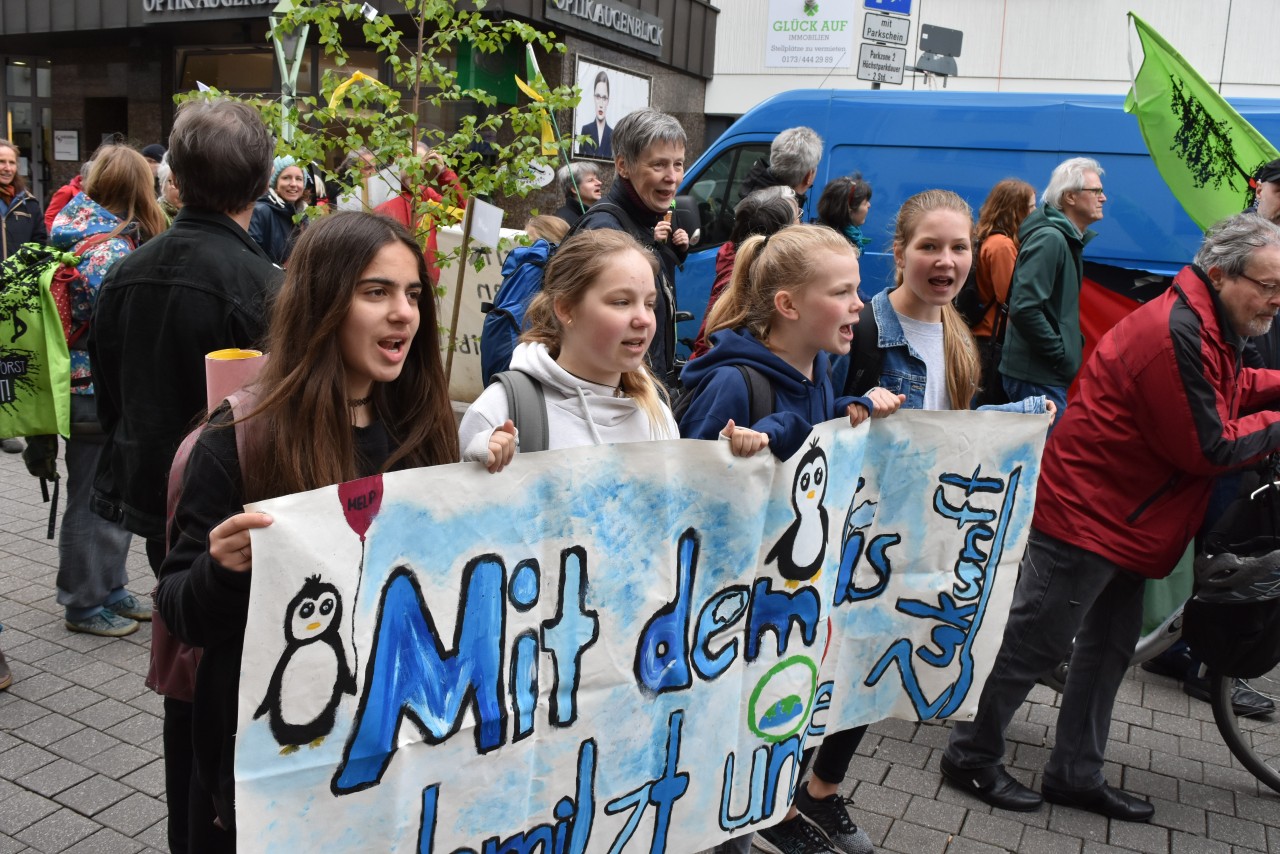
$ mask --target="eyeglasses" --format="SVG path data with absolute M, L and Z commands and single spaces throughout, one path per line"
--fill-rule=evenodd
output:
M 1104 195 L 1104 188 L 1100 187 L 1082 187 L 1079 191 L 1093 193 L 1098 196 Z
M 1262 294 L 1268 299 L 1274 298 L 1280 294 L 1280 283 L 1268 283 L 1257 280 L 1243 273 L 1240 273 L 1236 276 L 1247 280 L 1257 287 Z
M 599 101 L 607 102 L 609 99 L 609 95 L 605 94 L 594 94 L 594 100 Z

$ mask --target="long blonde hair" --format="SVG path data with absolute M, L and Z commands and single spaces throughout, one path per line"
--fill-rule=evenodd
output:
M 526 329 L 519 340 L 544 344 L 553 359 L 559 357 L 564 329 L 554 309 L 557 303 L 565 310 L 570 310 L 581 302 L 589 288 L 604 274 L 619 254 L 634 251 L 644 258 L 654 272 L 656 282 L 659 270 L 656 258 L 629 234 L 611 229 L 594 229 L 580 232 L 563 241 L 546 267 L 542 290 L 535 296 L 526 313 Z M 647 415 L 655 435 L 667 436 L 667 420 L 662 407 L 666 394 L 645 363 L 638 370 L 622 373 L 620 391 L 636 401 L 637 406 Z
M 734 270 L 730 283 L 717 301 L 707 318 L 707 335 L 726 329 L 745 327 L 761 342 L 766 342 L 773 324 L 775 295 L 782 289 L 796 294 L 815 278 L 824 253 L 830 252 L 857 257 L 853 248 L 843 236 L 827 226 L 812 224 L 799 224 L 789 226 L 767 237 L 756 235 L 748 238 L 736 247 Z
M 942 306 L 943 350 L 947 388 L 953 410 L 967 410 L 978 389 L 981 375 L 981 363 L 976 343 L 967 324 L 951 303 Z M 971 208 L 966 201 L 954 192 L 934 189 L 918 193 L 905 201 L 897 216 L 894 240 L 895 255 L 901 258 L 913 237 L 921 219 L 926 215 L 938 210 L 949 210 L 960 214 L 969 221 L 971 235 L 973 229 Z M 900 288 L 903 284 L 902 267 L 898 266 L 895 275 L 896 286 Z

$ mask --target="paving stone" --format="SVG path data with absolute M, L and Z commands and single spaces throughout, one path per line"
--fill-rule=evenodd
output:
M 155 850 L 165 852 L 169 851 L 167 832 L 167 815 L 166 818 L 157 822 L 140 834 L 136 835 L 133 839 Z
M 1180 800 L 1185 803 L 1191 803 L 1208 811 L 1230 815 L 1234 815 L 1234 797 L 1231 792 L 1220 788 L 1197 784 L 1192 782 L 1181 782 L 1180 787 Z
M 1143 795 L 1160 798 L 1171 801 L 1178 801 L 1178 781 L 1174 778 L 1137 769 L 1125 769 L 1121 787 L 1137 795 Z
M 1159 712 L 1153 714 L 1152 721 L 1148 726 L 1156 731 L 1172 736 L 1190 737 L 1199 739 L 1203 737 L 1203 730 L 1201 722 L 1184 715 L 1176 715 Z M 1167 749 L 1162 745 L 1154 745 L 1160 749 Z
M 1108 820 L 1104 817 L 1091 813 L 1054 804 L 1056 805 L 1046 805 L 1050 811 L 1048 830 L 1078 837 L 1087 841 L 1106 842 Z
M 1078 854 L 1082 846 L 1082 840 L 1036 827 L 1027 827 L 1024 831 L 1019 850 L 1022 854 Z
M 107 729 L 107 733 L 125 742 L 139 746 L 154 740 L 162 734 L 162 722 L 159 717 L 146 713 L 137 713 L 132 717 L 118 724 Z
M 970 811 L 965 818 L 962 830 L 963 837 L 990 844 L 1003 849 L 1013 851 L 1017 851 L 1024 829 L 1024 825 L 993 814 L 983 814 Z
M 44 707 L 63 715 L 70 715 L 95 704 L 105 699 L 102 695 L 88 688 L 77 685 L 73 685 L 52 696 L 45 698 L 41 703 Z
M 1116 821 L 1110 822 L 1109 844 L 1148 854 L 1163 854 L 1169 849 L 1169 831 L 1162 827 L 1149 824 Z
M 165 791 L 163 760 L 157 760 L 123 777 L 122 781 L 144 793 L 157 797 Z
M 1206 814 L 1204 810 L 1191 804 L 1172 802 L 1157 798 L 1150 798 L 1151 802 L 1155 807 L 1156 811 L 1151 823 L 1160 826 L 1173 830 L 1181 831 L 1195 835 L 1204 835 L 1207 829 Z
M 940 785 L 941 779 L 940 774 L 935 770 L 924 770 L 913 767 L 897 765 L 891 766 L 884 782 L 885 787 L 931 798 L 935 795 Z
M 71 719 L 58 714 L 48 714 L 43 717 L 22 726 L 14 730 L 14 734 L 30 744 L 46 747 L 68 736 L 84 729 L 83 725 Z
M 131 745 L 121 743 L 83 761 L 87 767 L 118 780 L 130 773 L 146 765 L 155 759 L 155 755 Z
M 859 808 L 901 819 L 910 803 L 911 796 L 907 793 L 886 787 L 867 783 L 863 783 L 857 789 L 857 801 Z
M 5 799 L 0 810 L 0 832 L 12 836 L 24 829 L 58 810 L 58 804 L 33 792 L 24 791 Z
M 932 752 L 931 748 L 923 745 L 918 745 L 892 738 L 886 738 L 879 745 L 874 755 L 878 759 L 889 762 L 894 766 L 908 766 L 921 769 L 927 765 Z
M 18 784 L 36 793 L 50 797 L 68 789 L 93 776 L 93 771 L 66 759 L 59 758 L 52 762 L 17 779 Z
M 137 714 L 136 710 L 124 703 L 109 697 L 95 704 L 77 712 L 72 716 L 81 722 L 100 730 L 105 730 Z
M 23 643 L 10 646 L 6 644 L 5 653 L 7 658 L 33 665 L 40 664 L 50 656 L 64 650 L 61 646 L 39 638 L 32 638 Z M 42 670 L 51 670 L 52 668 L 41 666 Z M 0 618 L 4 618 L 1 613 Z
M 23 775 L 49 764 L 59 758 L 37 746 L 21 743 L 0 755 L 0 776 L 10 780 L 16 780 Z
M 19 832 L 16 837 L 41 851 L 48 852 L 62 852 L 91 835 L 99 828 L 94 822 L 66 808 L 60 808 L 55 812 Z
M 1215 765 L 1204 765 L 1203 781 L 1205 785 L 1228 790 L 1245 796 L 1256 797 L 1260 791 L 1271 797 L 1271 790 L 1261 786 L 1252 773 L 1239 767 L 1226 767 Z
M 1007 849 L 1002 848 L 977 841 L 958 837 L 950 840 L 946 850 L 947 854 L 999 854 Z
M 101 828 L 97 832 L 68 849 L 66 854 L 136 854 L 144 849 L 144 845 L 109 828 Z
M 1157 751 L 1152 751 L 1151 756 L 1150 770 L 1155 773 L 1161 774 L 1181 780 L 1193 782 L 1202 782 L 1204 771 L 1203 764 L 1198 761 Z
M 1084 843 L 1082 854 L 1122 854 L 1129 850 L 1107 844 L 1089 840 Z
M 167 816 L 167 808 L 154 798 L 141 793 L 135 793 L 106 809 L 96 816 L 98 821 L 132 838 L 139 834 Z
M 1179 739 L 1179 754 L 1187 758 L 1196 760 L 1206 763 L 1229 767 L 1232 761 L 1231 753 L 1224 743 L 1219 740 L 1215 741 L 1209 741 L 1184 737 Z
M 1153 726 L 1153 711 L 1140 706 L 1127 703 L 1116 702 L 1113 712 L 1113 720 L 1145 727 Z
M 88 727 L 82 727 L 80 730 L 67 737 L 48 746 L 49 751 L 72 761 L 83 763 L 90 758 L 121 743 L 118 739 Z
M 16 728 L 45 716 L 49 711 L 37 704 L 12 694 L 8 691 L 0 692 L 0 719 L 8 729 Z M 14 672 L 15 685 L 21 677 L 21 672 Z
M 1220 814 L 1210 813 L 1208 817 L 1208 837 L 1226 842 L 1234 846 L 1242 846 L 1265 851 L 1267 842 L 1264 828 L 1259 824 Z
M 95 775 L 75 786 L 55 796 L 54 800 L 86 816 L 92 816 L 131 795 L 135 790 L 123 784 L 102 775 Z
M 26 844 L 5 834 L 0 833 L 0 854 L 17 854 L 27 848 Z
M 931 796 L 915 797 L 908 807 L 905 817 L 907 821 L 950 834 L 958 833 L 964 821 L 966 811 L 961 807 L 936 801 Z
M 1171 833 L 1169 850 L 1170 854 L 1231 854 L 1231 847 L 1225 843 L 1176 831 Z
M 946 833 L 917 825 L 903 820 L 894 823 L 884 841 L 884 847 L 895 851 L 908 852 L 912 854 L 941 854 L 946 851 L 949 839 Z

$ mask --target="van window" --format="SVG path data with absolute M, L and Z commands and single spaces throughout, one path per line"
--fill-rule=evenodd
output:
M 741 183 L 756 160 L 768 157 L 769 143 L 753 143 L 726 149 L 702 170 L 689 185 L 689 195 L 695 204 L 699 215 L 701 234 L 697 249 L 703 250 L 728 241 L 734 220 L 734 209 L 741 198 Z

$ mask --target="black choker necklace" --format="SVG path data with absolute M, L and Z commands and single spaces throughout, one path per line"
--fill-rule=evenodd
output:
M 353 399 L 348 399 L 347 402 L 348 407 L 352 409 L 356 409 L 364 407 L 372 402 L 372 394 L 363 398 Z

